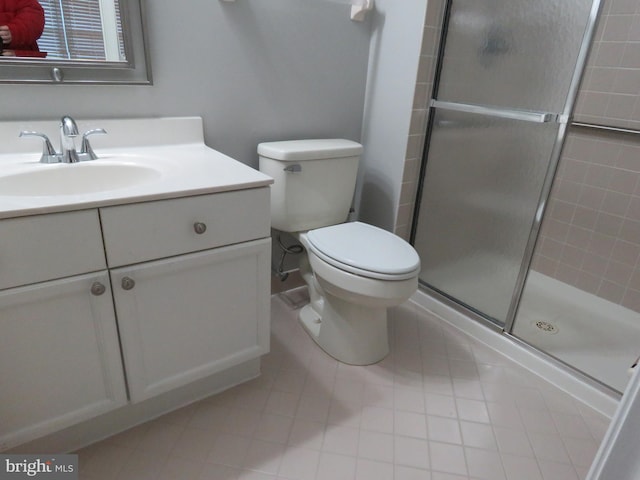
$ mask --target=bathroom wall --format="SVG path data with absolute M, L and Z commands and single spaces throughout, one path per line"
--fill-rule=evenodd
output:
M 2 101 L 0 120 L 59 118 L 64 113 L 79 118 L 102 118 L 180 115 L 198 115 L 204 118 L 206 142 L 211 146 L 249 165 L 257 166 L 256 147 L 258 142 L 301 137 L 343 137 L 360 141 L 369 49 L 370 22 L 359 23 L 349 20 L 349 6 L 322 0 L 237 0 L 234 4 L 215 0 L 193 0 L 189 2 L 162 0 L 147 0 L 145 4 L 151 63 L 154 81 L 154 86 L 1 85 Z
M 574 114 L 576 119 L 583 122 L 610 125 L 635 129 L 640 129 L 640 2 L 636 0 L 603 0 L 602 10 L 598 25 Z
M 187 4 L 165 0 L 145 0 L 149 54 L 154 82 L 151 86 L 0 85 L 3 97 L 0 120 L 57 119 L 64 113 L 80 119 L 183 115 L 203 116 L 207 144 L 249 165 L 257 167 L 256 145 L 260 142 L 293 138 L 341 137 L 364 142 L 366 151 L 361 164 L 356 202 L 363 220 L 393 230 L 399 216 L 408 232 L 408 196 L 401 190 L 404 182 L 415 182 L 422 145 L 419 121 L 425 116 L 429 71 L 421 56 L 427 3 L 441 4 L 441 0 L 376 0 L 376 8 L 364 23 L 354 22 L 349 19 L 349 6 L 330 0 L 238 0 L 231 2 L 216 0 L 193 0 Z M 417 94 L 423 100 L 415 113 L 414 98 Z M 398 205 L 401 201 L 404 214 L 398 215 Z M 295 261 L 284 266 L 295 269 Z
M 421 83 L 419 89 L 423 94 L 416 94 L 416 79 L 427 79 L 430 75 L 427 63 L 421 61 L 420 52 L 422 47 L 425 12 L 428 4 L 441 2 L 442 0 L 405 0 L 400 2 L 392 0 L 375 0 L 375 10 L 369 14 L 371 30 L 366 87 L 366 97 L 361 140 L 364 146 L 364 153 L 360 163 L 358 183 L 355 196 L 356 211 L 352 217 L 393 231 L 404 177 L 411 177 L 410 173 L 405 174 L 405 158 L 410 157 L 416 182 L 421 146 L 421 141 L 411 137 L 411 153 L 407 155 L 407 145 L 411 128 L 420 130 L 413 122 L 414 95 L 422 96 L 422 112 L 426 111 L 426 93 L 429 88 Z M 297 286 L 300 282 L 298 275 L 293 275 L 284 282 L 274 280 L 271 291 L 276 292 Z M 299 257 L 295 255 L 288 255 L 283 265 L 284 272 L 297 269 Z M 281 257 L 281 252 L 274 238 L 273 258 L 274 266 L 278 267 Z M 287 246 L 296 242 L 285 234 L 282 239 Z
M 376 0 L 376 12 L 372 19 L 371 45 L 369 55 L 369 69 L 362 135 L 362 142 L 365 147 L 356 195 L 356 208 L 359 219 L 391 231 L 395 229 L 402 189 L 408 138 L 411 127 L 416 82 L 419 72 L 420 54 L 423 40 L 425 11 L 432 0 Z M 412 158 L 417 160 L 419 147 L 416 143 L 412 143 Z M 426 72 L 420 69 L 420 76 Z
M 408 240 L 410 236 L 423 152 L 426 135 L 426 126 L 428 118 L 428 105 L 432 95 L 434 77 L 442 28 L 445 0 L 429 0 L 424 25 L 418 70 L 414 92 L 411 118 L 404 159 L 402 182 L 395 226 L 395 233 Z
M 575 127 L 570 129 L 552 191 L 532 265 L 535 270 L 640 313 L 640 133 L 629 134 Z M 574 121 L 617 127 L 640 128 L 640 1 L 605 0 L 595 39 L 576 105 Z
M 606 133 L 577 128 L 572 130 L 567 139 L 543 224 L 532 266 L 537 271 L 640 313 L 640 180 L 640 139 L 630 135 Z

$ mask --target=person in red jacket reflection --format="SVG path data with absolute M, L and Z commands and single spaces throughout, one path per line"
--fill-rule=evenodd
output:
M 37 40 L 42 35 L 45 23 L 44 11 L 38 0 L 0 0 L 0 38 L 2 42 L 2 56 L 37 57 L 45 57 L 47 53 L 39 51 Z

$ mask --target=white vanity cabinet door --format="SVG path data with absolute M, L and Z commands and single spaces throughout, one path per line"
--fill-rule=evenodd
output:
M 225 247 L 112 270 L 113 289 L 130 396 L 133 402 L 140 401 L 258 357 L 269 351 L 269 288 L 270 238 Z
M 0 451 L 58 430 L 126 404 L 127 398 L 108 273 L 104 271 L 7 290 L 0 292 Z

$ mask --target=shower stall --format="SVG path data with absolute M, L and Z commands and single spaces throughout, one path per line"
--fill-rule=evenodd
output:
M 640 161 L 635 112 L 622 125 L 618 115 L 604 118 L 589 96 L 598 62 L 606 63 L 607 24 L 610 16 L 640 19 L 640 7 L 629 2 L 613 0 L 602 8 L 599 0 L 547 0 L 532 2 L 525 0 L 450 0 L 446 4 L 411 239 L 422 260 L 420 284 L 431 292 L 471 311 L 483 322 L 550 355 L 612 391 L 624 391 L 628 368 L 640 353 Z M 620 65 L 620 76 L 635 69 Z

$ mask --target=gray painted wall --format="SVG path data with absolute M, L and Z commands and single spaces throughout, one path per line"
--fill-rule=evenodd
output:
M 358 23 L 350 21 L 348 6 L 321 0 L 237 0 L 234 4 L 215 0 L 194 0 L 187 2 L 168 0 L 147 0 L 145 4 L 150 55 L 154 86 L 0 85 L 1 97 L 0 120 L 57 119 L 63 114 L 69 114 L 79 119 L 184 115 L 198 115 L 204 117 L 206 144 L 250 165 L 257 166 L 256 146 L 259 142 L 292 138 L 334 136 L 360 141 L 370 36 L 370 22 Z
M 394 232 L 403 176 L 403 172 L 422 42 L 427 0 L 376 0 L 376 11 L 372 19 L 372 33 L 369 63 L 369 69 L 362 137 L 364 148 L 363 160 L 359 173 L 359 184 L 356 194 L 358 215 L 361 220 Z

